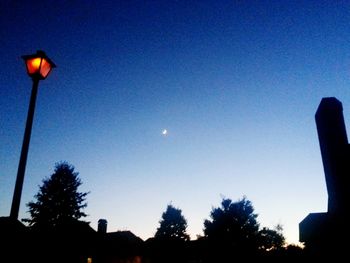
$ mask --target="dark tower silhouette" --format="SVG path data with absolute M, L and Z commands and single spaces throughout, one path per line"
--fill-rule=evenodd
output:
M 349 231 L 347 227 L 345 214 L 346 209 L 350 208 L 350 186 L 349 182 L 350 170 L 350 148 L 347 137 L 343 114 L 342 103 L 335 98 L 323 98 L 319 106 L 315 116 L 324 170 L 328 195 L 328 209 L 327 213 L 310 213 L 299 225 L 300 241 L 305 242 L 306 247 L 309 248 L 313 255 L 318 255 L 335 252 L 340 253 L 344 252 L 341 241 L 341 237 L 347 237 Z
M 349 207 L 349 167 L 350 163 L 349 154 L 349 148 L 345 125 L 344 121 L 342 103 L 335 98 L 323 98 L 316 113 L 316 121 L 319 140 L 322 158 L 326 181 L 328 196 L 328 212 L 337 214 L 340 213 L 344 213 L 344 210 Z

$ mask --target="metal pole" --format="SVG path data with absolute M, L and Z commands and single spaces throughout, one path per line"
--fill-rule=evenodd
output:
M 10 214 L 10 218 L 17 220 L 19 212 L 20 202 L 22 191 L 25 172 L 27 158 L 30 140 L 33 120 L 35 107 L 38 88 L 39 78 L 33 78 L 33 84 L 32 88 L 30 101 L 27 118 L 24 136 L 18 168 L 17 176 L 16 181 Z

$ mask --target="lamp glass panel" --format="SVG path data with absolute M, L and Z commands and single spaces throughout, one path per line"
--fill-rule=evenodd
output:
M 50 64 L 47 60 L 43 58 L 42 61 L 40 71 L 40 75 L 44 78 L 46 78 L 49 73 L 51 69 L 51 65 Z
M 40 58 L 35 58 L 29 59 L 26 61 L 27 69 L 29 74 L 34 74 L 39 72 L 40 65 L 42 58 L 38 57 Z

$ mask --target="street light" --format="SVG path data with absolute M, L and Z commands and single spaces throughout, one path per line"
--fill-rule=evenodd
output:
M 27 70 L 28 75 L 32 78 L 33 83 L 26 124 L 19 163 L 16 181 L 10 214 L 10 218 L 18 220 L 19 209 L 22 190 L 27 158 L 32 126 L 35 106 L 38 88 L 39 80 L 42 80 L 46 78 L 50 72 L 52 68 L 56 67 L 52 60 L 50 60 L 42 50 L 38 50 L 36 54 L 22 56 L 25 62 Z

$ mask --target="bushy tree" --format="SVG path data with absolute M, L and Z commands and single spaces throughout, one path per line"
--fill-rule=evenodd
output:
M 189 240 L 189 236 L 186 232 L 187 226 L 187 221 L 182 214 L 182 212 L 180 209 L 176 208 L 170 204 L 169 206 L 168 204 L 166 211 L 162 214 L 162 218 L 159 223 L 160 223 L 160 225 L 156 232 L 155 237 L 156 239 L 177 240 L 181 240 L 185 241 Z
M 78 188 L 82 183 L 78 176 L 78 172 L 74 172 L 74 167 L 66 162 L 56 163 L 54 172 L 50 177 L 43 180 L 42 186 L 40 186 L 39 191 L 35 196 L 36 202 L 32 201 L 27 204 L 29 208 L 30 218 L 24 219 L 23 221 L 28 222 L 29 226 L 39 228 L 54 227 L 59 224 L 72 220 L 77 220 L 87 215 L 81 210 L 87 206 L 85 200 L 88 193 L 78 192 Z
M 208 240 L 213 241 L 218 245 L 232 248 L 249 250 L 258 248 L 258 241 L 259 225 L 256 219 L 258 215 L 254 213 L 254 209 L 251 202 L 244 197 L 240 200 L 234 202 L 230 199 L 223 199 L 221 203 L 221 207 L 213 208 L 210 214 L 210 220 L 205 220 L 204 225 L 204 232 L 205 236 Z
M 282 232 L 283 230 L 281 225 L 277 225 L 275 229 L 270 229 L 265 227 L 261 229 L 257 220 L 257 214 L 254 213 L 254 209 L 252 203 L 245 196 L 240 200 L 234 202 L 230 199 L 223 199 L 221 203 L 221 207 L 213 208 L 210 214 L 210 220 L 205 220 L 204 225 L 204 239 L 209 241 L 209 247 L 213 249 L 209 252 L 209 256 L 217 260 L 219 257 L 221 261 L 229 261 L 236 257 L 254 257 L 260 255 L 265 254 L 269 251 L 283 251 L 278 249 L 283 247 L 285 240 Z
M 283 233 L 283 229 L 281 225 L 277 225 L 274 229 L 270 229 L 266 227 L 262 228 L 259 232 L 260 244 L 259 242 L 260 249 L 267 250 L 272 250 L 282 248 L 285 243 L 285 239 Z

